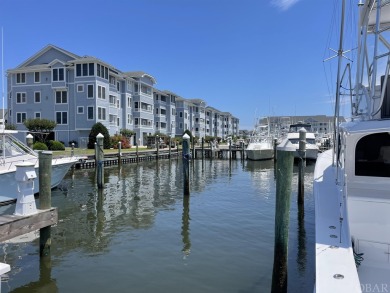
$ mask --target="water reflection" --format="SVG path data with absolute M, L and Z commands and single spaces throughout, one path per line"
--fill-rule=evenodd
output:
M 188 196 L 184 196 L 183 199 L 183 203 L 182 224 L 182 229 L 181 236 L 182 234 L 183 247 L 182 251 L 185 257 L 189 256 L 191 250 L 190 229 L 190 218 L 189 209 L 190 197 Z
M 179 288 L 175 280 L 180 280 L 188 292 L 216 291 L 221 292 L 267 292 L 270 288 L 272 265 L 274 206 L 274 180 L 273 161 L 258 162 L 234 160 L 193 160 L 190 179 L 191 195 L 183 198 L 183 168 L 180 160 L 149 162 L 109 167 L 104 169 L 104 189 L 96 189 L 94 170 L 71 170 L 59 188 L 52 192 L 52 205 L 59 207 L 59 224 L 52 228 L 52 258 L 50 266 L 39 265 L 39 241 L 26 244 L 8 244 L 6 262 L 12 266 L 7 285 L 2 287 L 3 292 L 46 292 L 44 288 L 49 288 L 49 292 L 93 291 L 98 292 L 127 292 L 129 281 L 134 292 L 175 291 Z M 307 252 L 307 237 L 313 235 L 314 227 L 305 227 L 305 222 L 311 219 L 310 204 L 305 216 L 292 212 L 302 222 L 292 237 L 299 239 L 297 245 L 289 250 L 299 265 L 302 280 L 308 276 L 304 269 L 310 256 Z M 109 287 L 110 283 L 116 285 L 117 291 Z M 100 264 L 108 268 L 103 270 Z

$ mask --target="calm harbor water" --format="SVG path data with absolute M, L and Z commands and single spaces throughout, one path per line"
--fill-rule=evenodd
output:
M 96 190 L 94 170 L 71 170 L 58 189 L 52 190 L 52 205 L 59 208 L 59 222 L 52 230 L 51 263 L 39 262 L 39 239 L 22 243 L 0 243 L 0 261 L 11 265 L 11 270 L 2 283 L 2 292 L 240 292 L 271 292 L 274 240 L 275 174 L 272 160 L 258 162 L 234 160 L 193 161 L 191 167 L 190 198 L 183 198 L 183 182 L 181 161 L 162 160 L 158 162 L 146 162 L 105 168 L 105 190 Z M 305 210 L 300 212 L 297 207 L 297 172 L 293 177 L 290 219 L 288 284 L 289 292 L 312 292 L 314 283 L 314 204 L 312 193 L 313 165 L 306 167 Z M 14 213 L 13 205 L 6 209 L 5 213 Z

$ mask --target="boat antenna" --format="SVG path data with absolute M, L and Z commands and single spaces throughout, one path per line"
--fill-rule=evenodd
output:
M 343 57 L 347 58 L 343 55 L 343 43 L 344 27 L 345 5 L 345 0 L 343 0 L 342 3 L 341 22 L 340 27 L 340 31 L 339 48 L 337 52 L 338 62 L 337 76 L 336 97 L 335 105 L 334 122 L 334 149 L 332 163 L 334 167 L 335 161 L 335 152 L 336 154 L 336 162 L 338 162 L 339 157 L 338 159 L 339 154 L 338 150 L 339 146 L 338 132 L 339 132 L 338 126 L 339 122 L 339 115 L 340 99 L 341 77 L 340 79 L 341 69 L 342 59 Z

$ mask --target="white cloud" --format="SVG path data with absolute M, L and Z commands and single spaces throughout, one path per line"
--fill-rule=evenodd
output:
M 275 6 L 284 11 L 287 10 L 295 4 L 301 0 L 271 0 L 271 4 Z

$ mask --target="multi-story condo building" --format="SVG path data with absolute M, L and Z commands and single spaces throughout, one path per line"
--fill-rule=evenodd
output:
M 7 90 L 8 124 L 15 124 L 18 130 L 26 130 L 23 123 L 25 119 L 43 118 L 55 121 L 57 126 L 49 138 L 65 142 L 76 141 L 81 148 L 86 146 L 91 128 L 95 123 L 100 122 L 107 127 L 110 135 L 118 134 L 122 128 L 135 131 L 133 143 L 146 144 L 146 136 L 159 132 L 171 136 L 181 136 L 186 129 L 191 130 L 195 136 L 202 137 L 209 134 L 224 137 L 228 135 L 236 135 L 234 126 L 230 126 L 233 120 L 238 125 L 239 120 L 227 113 L 212 109 L 215 120 L 208 120 L 212 127 L 206 125 L 206 103 L 200 99 L 187 100 L 169 91 L 160 91 L 154 88 L 156 81 L 154 77 L 144 72 L 124 72 L 97 58 L 88 56 L 80 56 L 55 46 L 48 45 L 18 66 L 7 71 Z M 220 120 L 215 124 L 216 114 Z
M 133 79 L 134 88 L 133 95 L 133 104 L 134 106 L 133 111 L 134 125 L 133 129 L 135 132 L 135 140 L 141 145 L 146 144 L 146 137 L 150 135 L 154 134 L 155 130 L 154 125 L 154 106 L 153 87 L 155 83 L 156 85 L 156 80 L 150 75 L 140 71 L 136 72 L 126 72 L 125 75 Z
M 155 119 L 155 131 L 166 135 L 170 137 L 174 137 L 176 129 L 175 125 L 176 123 L 176 96 L 174 93 L 167 91 L 160 91 L 155 89 L 153 94 L 154 94 Z
M 176 135 L 178 136 L 182 136 L 186 130 L 192 131 L 192 109 L 193 105 L 190 101 L 178 96 L 176 99 Z
M 192 124 L 192 131 L 193 135 L 200 138 L 204 138 L 205 136 L 205 114 L 206 102 L 201 99 L 189 99 L 188 101 L 192 103 L 192 105 L 191 110 L 193 119 Z

